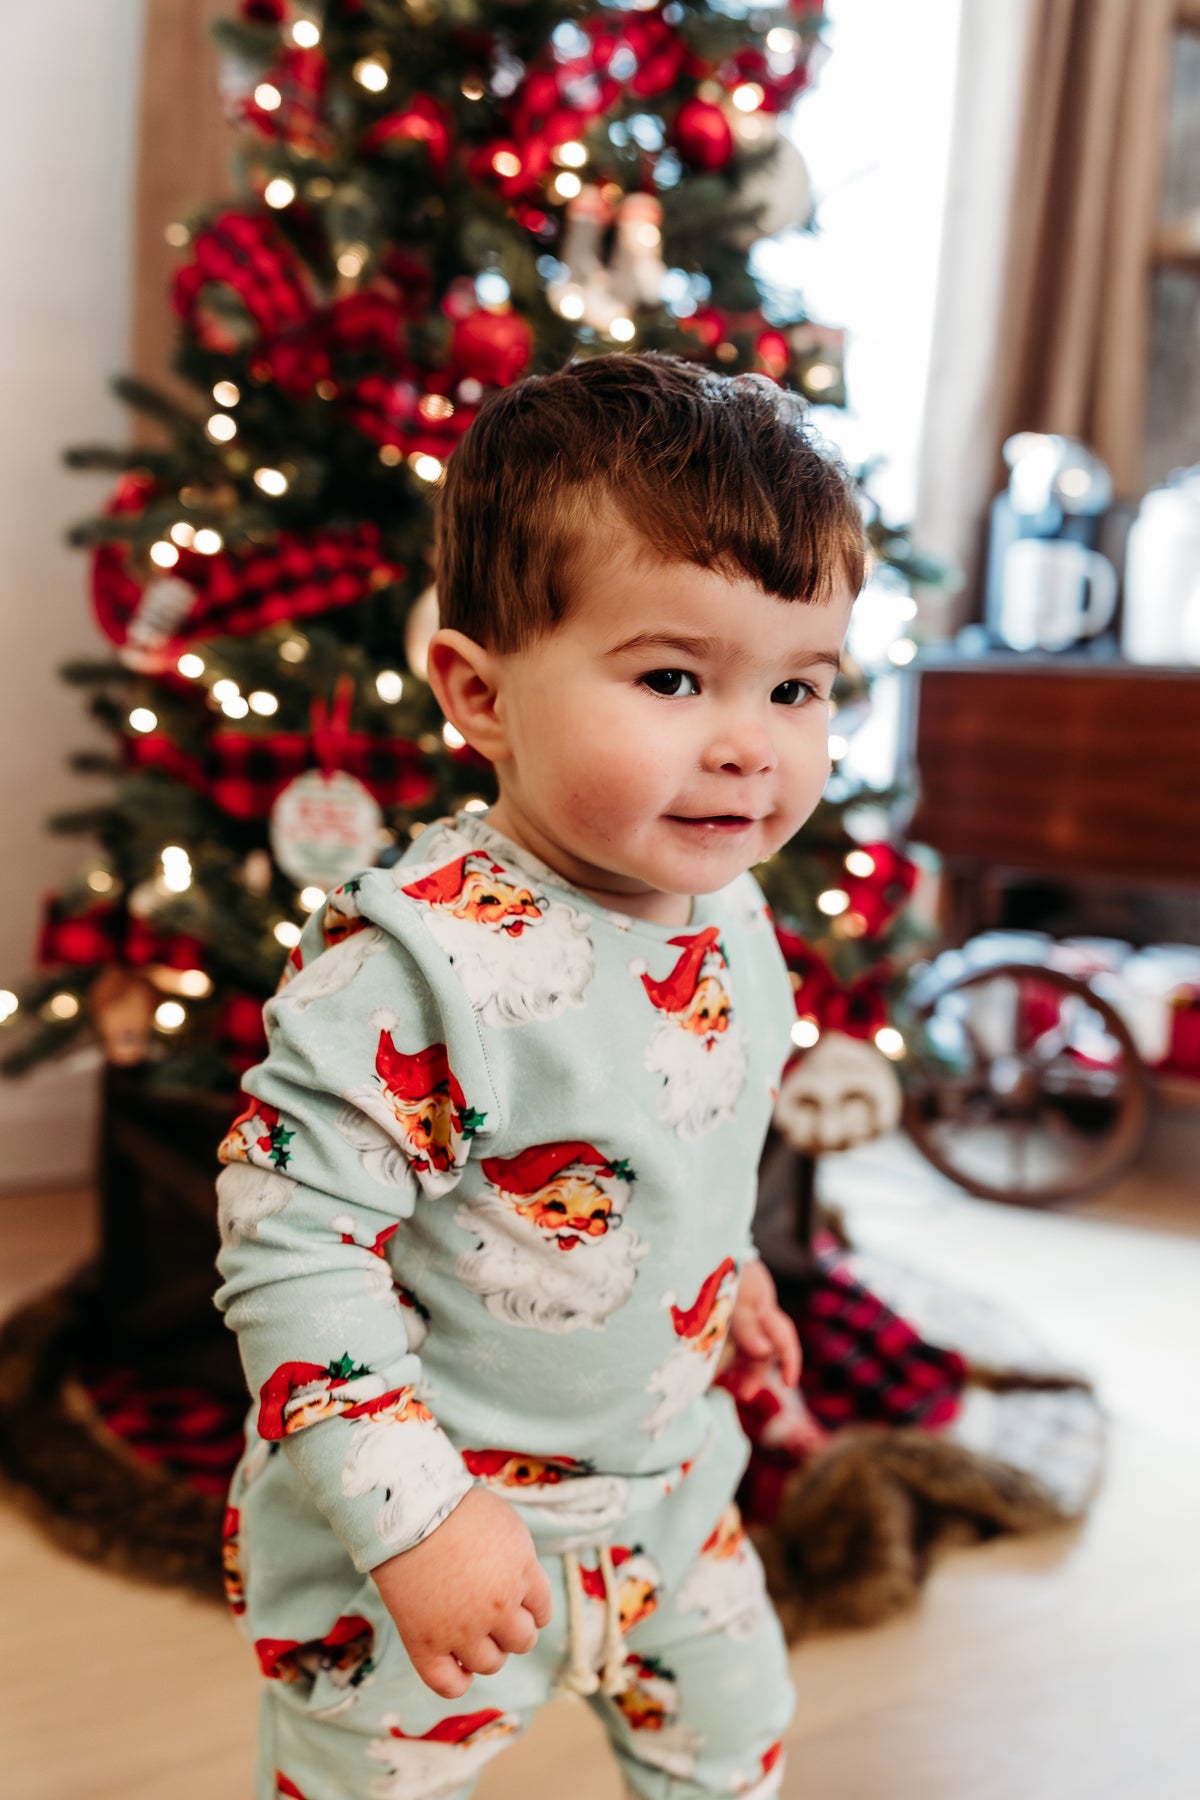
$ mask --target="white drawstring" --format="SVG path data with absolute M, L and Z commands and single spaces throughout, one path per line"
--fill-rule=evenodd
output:
M 565 1551 L 563 1557 L 567 1594 L 568 1622 L 568 1664 L 561 1683 L 561 1691 L 587 1697 L 601 1690 L 610 1697 L 621 1692 L 624 1684 L 624 1646 L 621 1630 L 618 1593 L 609 1545 L 600 1545 L 598 1549 L 598 1571 L 603 1583 L 605 1616 L 601 1652 L 601 1674 L 599 1678 L 588 1656 L 584 1620 L 584 1593 L 579 1561 L 575 1552 Z

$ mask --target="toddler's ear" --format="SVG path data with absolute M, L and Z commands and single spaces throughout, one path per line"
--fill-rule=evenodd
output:
M 427 677 L 443 713 L 473 748 L 492 762 L 503 761 L 508 751 L 507 738 L 496 708 L 499 687 L 497 659 L 481 645 L 457 630 L 439 627 L 429 642 Z

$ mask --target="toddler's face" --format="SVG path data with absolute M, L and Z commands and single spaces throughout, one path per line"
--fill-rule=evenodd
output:
M 717 890 L 789 840 L 817 805 L 828 774 L 828 703 L 853 596 L 843 588 L 828 605 L 780 601 L 748 579 L 730 580 L 711 570 L 639 557 L 629 541 L 587 571 L 570 618 L 529 650 L 499 657 L 498 710 L 512 754 L 499 764 L 501 795 L 491 821 L 572 881 L 618 910 L 668 923 L 688 921 L 687 897 Z

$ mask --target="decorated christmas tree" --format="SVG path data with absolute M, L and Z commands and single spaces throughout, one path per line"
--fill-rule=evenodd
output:
M 93 608 L 115 657 L 66 669 L 113 736 L 113 753 L 74 761 L 112 784 L 94 808 L 52 822 L 96 842 L 75 883 L 47 907 L 35 981 L 5 998 L 8 1074 L 97 1032 L 109 1059 L 163 1085 L 231 1089 L 262 1049 L 260 1012 L 307 912 L 358 866 L 390 859 L 438 813 L 487 805 L 492 773 L 441 719 L 423 677 L 424 647 L 437 619 L 429 577 L 433 502 L 447 459 L 491 390 L 568 360 L 620 348 L 668 351 L 730 373 L 758 371 L 826 404 L 841 399 L 841 332 L 806 318 L 800 293 L 756 277 L 754 241 L 808 225 L 809 186 L 784 122 L 822 55 L 820 4 L 677 0 L 592 5 L 549 0 L 246 0 L 221 27 L 224 103 L 238 129 L 236 195 L 165 226 L 180 255 L 172 292 L 184 402 L 125 379 L 118 391 L 154 428 L 134 450 L 76 449 L 73 464 L 119 474 L 108 509 L 73 534 L 90 553 Z M 904 963 L 912 869 L 884 840 L 862 843 L 864 806 L 888 801 L 842 774 L 801 836 L 761 871 L 797 981 L 799 1047 L 830 1025 L 865 1039 L 889 1030 L 887 993 Z M 881 564 L 898 579 L 929 574 L 868 509 L 868 530 Z M 839 694 L 842 733 L 867 704 L 863 671 L 847 670 Z

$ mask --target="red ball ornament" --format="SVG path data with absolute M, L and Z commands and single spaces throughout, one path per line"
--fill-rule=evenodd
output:
M 452 336 L 451 355 L 457 376 L 475 379 L 487 386 L 505 387 L 512 384 L 526 368 L 533 351 L 532 333 L 525 319 L 512 309 L 502 312 L 481 309 L 456 322 Z
M 451 143 L 450 121 L 446 108 L 426 95 L 417 94 L 405 108 L 389 114 L 372 125 L 362 137 L 360 148 L 367 155 L 384 153 L 415 143 L 423 144 L 427 152 L 431 171 L 439 180 L 445 173 L 449 162 Z
M 684 102 L 676 113 L 672 134 L 673 143 L 683 158 L 695 167 L 710 172 L 724 168 L 732 156 L 735 144 L 732 129 L 722 109 L 713 103 L 694 98 Z

